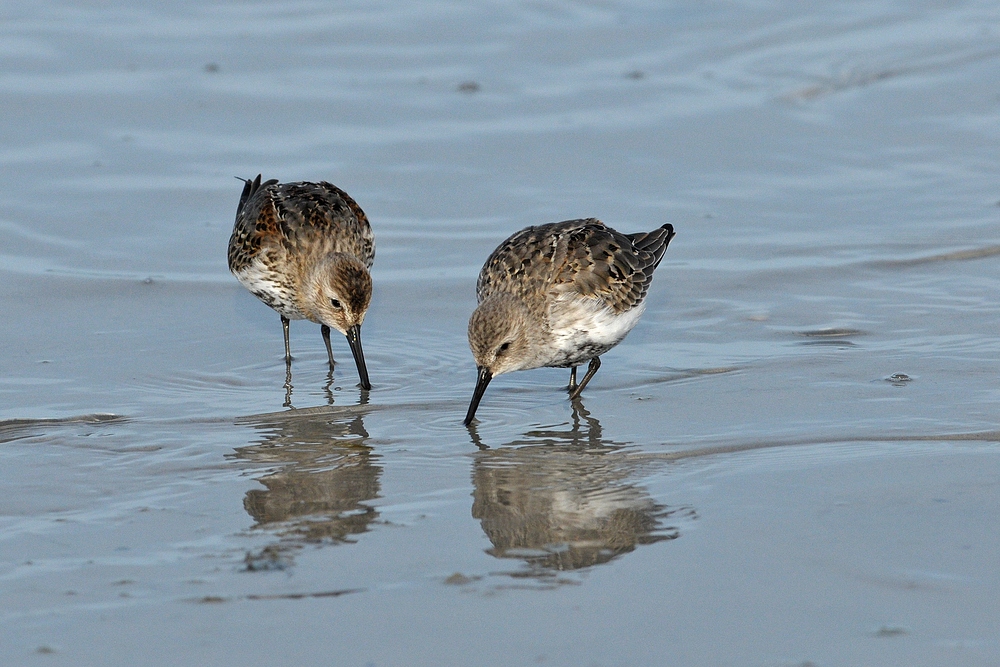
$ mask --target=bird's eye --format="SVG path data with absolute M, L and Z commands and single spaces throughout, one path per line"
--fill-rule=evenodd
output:
M 498 352 L 500 353 L 505 352 L 510 346 L 510 342 L 505 342 L 499 347 Z
M 342 308 L 342 304 L 339 300 L 335 298 L 331 298 L 330 301 L 333 308 L 338 309 L 338 310 Z

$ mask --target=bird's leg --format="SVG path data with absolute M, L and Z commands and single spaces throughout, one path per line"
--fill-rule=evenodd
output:
M 288 366 L 290 371 L 291 360 L 292 360 L 290 351 L 289 330 L 289 319 L 283 315 L 280 315 L 283 329 L 286 366 Z
M 580 394 L 600 367 L 601 363 L 600 362 L 599 357 L 594 357 L 590 362 L 587 371 L 579 385 L 570 394 L 570 400 L 578 398 Z
M 283 329 L 285 349 L 286 373 L 286 377 L 284 387 L 286 391 L 285 398 L 284 407 L 291 407 L 291 396 L 292 392 L 291 377 L 291 362 L 292 360 L 290 352 L 289 331 L 289 319 L 281 314 L 281 320 Z
M 331 371 L 333 370 L 335 365 L 330 338 L 330 327 L 324 324 L 321 327 L 321 332 L 328 354 L 329 363 Z
M 569 391 L 572 392 L 576 389 L 577 384 L 576 379 L 576 374 L 577 366 L 572 366 L 571 371 L 570 380 L 568 388 Z

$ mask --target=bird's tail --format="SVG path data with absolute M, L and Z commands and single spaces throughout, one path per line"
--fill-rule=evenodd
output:
M 255 179 L 243 179 L 236 177 L 244 182 L 244 187 L 239 202 L 237 210 L 237 216 L 241 213 L 248 200 L 262 187 L 266 187 L 279 182 L 272 179 L 261 184 L 262 175 L 259 173 Z
M 650 232 L 638 233 L 627 235 L 635 247 L 640 253 L 648 255 L 649 261 L 648 266 L 656 267 L 661 260 L 669 243 L 675 235 L 674 229 L 672 225 L 668 223 Z

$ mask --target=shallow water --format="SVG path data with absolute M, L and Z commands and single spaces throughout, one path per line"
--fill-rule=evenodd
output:
M 0 642 L 10 664 L 646 665 L 991 665 L 1000 662 L 1000 578 L 995 569 L 1000 511 L 1000 312 L 997 147 L 1000 142 L 1000 11 L 990 3 L 842 3 L 818 10 L 793 3 L 662 5 L 651 3 L 452 3 L 210 5 L 13 3 L 0 10 L 0 167 L 6 186 L 0 199 L 0 477 L 6 492 L 0 504 Z M 626 233 L 672 222 L 678 233 L 656 274 L 643 319 L 573 405 L 565 398 L 566 371 L 546 369 L 500 377 L 490 385 L 472 430 L 461 426 L 476 375 L 464 335 L 478 269 L 496 243 L 527 224 L 596 216 Z M 331 378 L 317 325 L 292 323 L 293 377 L 287 392 L 279 318 L 238 285 L 225 268 L 225 252 L 242 178 L 260 173 L 285 180 L 327 179 L 350 191 L 370 216 L 376 234 L 375 297 L 362 333 L 374 389 L 363 393 L 345 340 L 333 341 L 340 363 Z

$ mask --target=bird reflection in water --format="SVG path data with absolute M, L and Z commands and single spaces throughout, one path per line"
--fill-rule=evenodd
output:
M 365 443 L 368 436 L 362 420 L 368 409 L 362 405 L 342 408 L 326 407 L 293 410 L 242 418 L 236 423 L 256 428 L 262 437 L 259 443 L 235 449 L 235 457 L 256 463 L 281 467 L 257 479 L 266 488 L 249 490 L 244 499 L 244 507 L 255 521 L 254 529 L 266 529 L 280 537 L 279 543 L 265 548 L 259 554 L 248 553 L 246 561 L 248 570 L 281 569 L 290 564 L 290 553 L 306 544 L 350 543 L 353 536 L 366 532 L 378 516 L 377 510 L 364 502 L 379 497 L 381 468 L 376 462 L 378 458 Z
M 334 405 L 335 401 L 334 391 L 340 391 L 341 387 L 334 387 L 335 379 L 332 367 L 328 372 L 324 383 L 322 387 L 322 394 L 326 401 L 328 406 Z M 282 407 L 294 409 L 295 407 L 292 402 L 292 396 L 294 389 L 292 382 L 291 366 L 286 364 L 286 373 L 284 385 L 285 395 Z M 369 400 L 369 390 L 360 387 L 360 401 L 361 405 L 367 405 Z
M 527 432 L 524 437 L 495 450 L 484 446 L 475 430 L 470 429 L 474 441 L 480 448 L 473 465 L 474 500 L 472 514 L 494 546 L 486 552 L 498 558 L 520 559 L 528 565 L 527 571 L 514 572 L 513 576 L 553 580 L 559 573 L 604 564 L 641 546 L 679 537 L 679 527 L 668 523 L 697 518 L 691 507 L 670 507 L 654 502 L 646 489 L 629 481 L 640 469 L 623 455 L 624 444 L 603 439 L 600 423 L 576 400 L 573 404 L 573 419 L 569 430 L 547 429 Z

